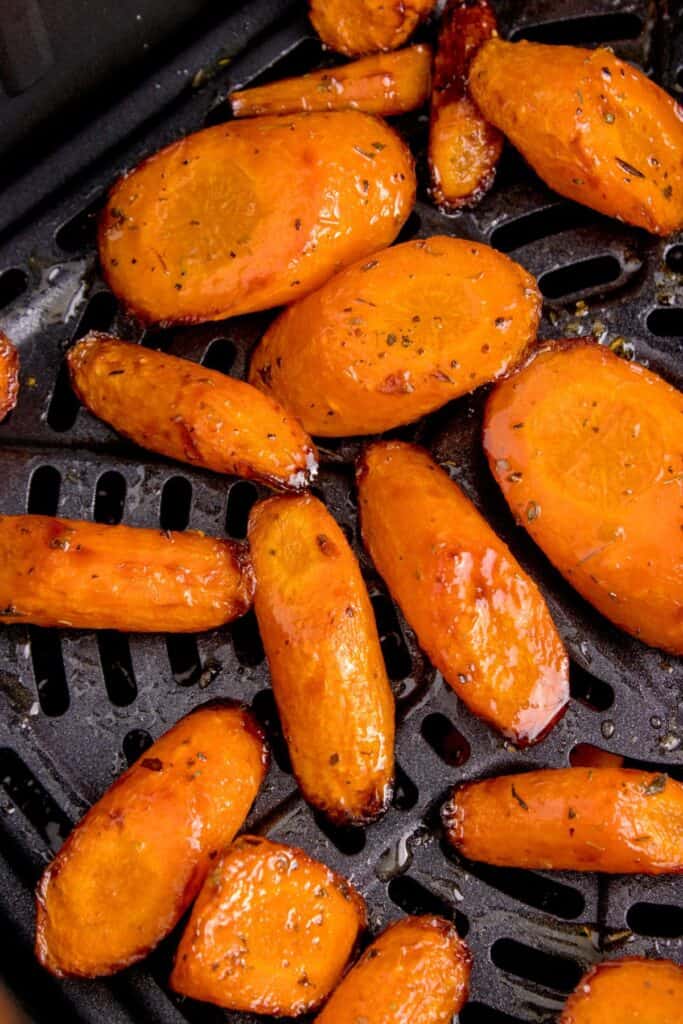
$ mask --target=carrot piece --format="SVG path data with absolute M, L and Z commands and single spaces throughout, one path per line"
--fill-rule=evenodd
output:
M 552 46 L 527 42 L 509 43 L 493 37 L 480 48 L 472 63 L 469 79 L 470 93 L 486 119 L 506 134 L 542 179 L 557 192 L 606 214 L 665 236 L 683 225 L 683 110 L 668 94 L 631 65 L 604 48 L 589 50 L 566 46 Z
M 535 336 L 540 310 L 540 297 L 534 279 L 516 263 L 483 244 L 442 236 L 397 245 L 338 274 L 318 291 L 285 310 L 268 329 L 252 358 L 249 381 L 277 399 L 314 435 L 335 437 L 379 432 L 412 421 L 506 372 L 521 356 Z
M 455 927 L 442 917 L 406 917 L 388 927 L 372 944 L 339 985 L 316 1020 L 316 1024 L 350 1024 L 355 1021 L 362 1021 L 366 1024 L 403 1024 L 414 1021 L 423 1024 L 449 1024 L 466 1002 L 471 965 L 471 956 L 465 943 L 458 937 Z
M 0 330 L 0 421 L 15 407 L 18 399 L 19 385 L 19 360 L 17 351 L 4 333 Z
M 383 121 L 357 111 L 260 118 L 218 125 L 182 139 L 150 157 L 114 185 L 99 224 L 99 256 L 110 288 L 129 310 L 143 320 L 168 324 L 214 320 L 288 303 L 321 285 L 334 271 L 391 243 L 413 208 L 416 180 L 410 152 L 395 132 Z
M 326 46 L 349 57 L 382 51 L 394 50 L 405 42 L 435 5 L 435 0 L 309 0 L 309 16 L 314 28 Z
M 681 437 L 683 395 L 651 372 L 594 343 L 565 341 L 548 344 L 531 362 L 495 389 L 486 406 L 484 444 L 492 470 L 513 512 L 556 567 L 581 594 L 617 626 L 653 645 L 683 655 L 683 556 L 680 507 L 683 460 Z
M 539 740 L 565 711 L 569 695 L 567 657 L 540 592 L 466 496 L 422 449 L 398 441 L 372 444 L 360 459 L 357 475 L 362 535 L 369 553 L 427 654 L 460 698 L 472 711 L 521 746 Z
M 295 774 L 306 799 L 330 818 L 341 823 L 361 823 L 374 819 L 384 810 L 391 793 L 394 762 L 394 702 L 381 651 L 374 616 L 360 568 L 344 534 L 322 503 L 308 494 L 300 497 L 273 498 L 257 504 L 249 517 L 249 540 L 257 582 L 255 608 L 272 678 L 272 684 Z
M 569 997 L 560 1019 L 560 1024 L 644 1024 L 680 1024 L 683 1001 L 683 967 L 668 960 L 632 958 L 602 963 L 591 969 L 581 980 L 574 993 Z
M 91 629 L 112 629 L 130 632 L 194 632 L 217 627 L 247 612 L 254 590 L 253 574 L 243 547 L 237 543 L 210 538 L 195 532 L 184 533 L 108 525 L 36 515 L 0 516 L 0 622 Z
M 229 97 L 234 117 L 319 111 L 335 111 L 353 109 L 383 116 L 398 115 L 418 108 L 424 104 L 429 96 L 431 75 L 431 48 L 421 44 L 392 53 L 373 55 L 339 67 L 330 68 L 248 89 L 231 93 Z
M 262 735 L 251 716 L 240 707 L 214 705 L 189 714 L 159 739 L 109 789 L 78 824 L 42 876 L 37 891 L 36 956 L 53 975 L 91 977 L 113 973 L 143 958 L 174 927 L 195 897 L 219 848 L 230 842 L 243 823 L 267 770 L 267 749 Z
M 665 775 L 629 769 L 571 768 L 534 771 L 524 774 L 499 777 L 463 785 L 455 790 L 443 813 L 448 839 L 461 854 L 469 859 L 501 866 L 547 870 L 566 870 L 653 874 L 683 872 L 683 785 Z
M 625 758 L 609 751 L 603 750 L 588 743 L 581 743 L 572 749 L 570 756 L 570 763 L 573 767 L 618 768 L 623 768 Z
M 449 0 L 442 18 L 435 60 L 429 138 L 429 161 L 434 199 L 443 210 L 450 211 L 475 204 L 493 184 L 498 160 L 502 151 L 503 135 L 486 121 L 468 93 L 467 76 L 470 64 L 478 48 L 496 32 L 496 19 L 488 0 Z
M 347 881 L 299 849 L 254 836 L 242 836 L 226 851 L 206 880 L 180 943 L 170 981 L 174 991 L 230 1009 L 281 1016 L 299 1015 L 318 1006 L 338 982 L 361 931 L 365 926 L 365 902 Z
M 281 406 L 246 383 L 195 363 L 92 332 L 72 348 L 67 357 L 72 385 L 79 399 L 94 413 L 137 444 L 167 456 L 224 473 L 254 478 L 277 488 L 297 490 L 307 486 L 317 473 L 317 455 L 314 445 L 298 423 Z

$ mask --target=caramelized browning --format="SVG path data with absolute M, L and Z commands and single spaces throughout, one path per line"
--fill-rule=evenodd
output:
M 365 923 L 365 907 L 362 899 L 347 881 L 299 849 L 258 837 L 243 836 L 229 848 L 211 871 L 198 898 L 178 949 L 170 984 L 176 992 L 230 1009 L 279 1016 L 294 1016 L 316 1008 L 337 984 Z
M 267 752 L 263 737 L 250 715 L 238 707 L 214 706 L 192 712 L 152 745 L 126 773 L 120 777 L 79 823 L 43 874 L 37 890 L 36 953 L 40 962 L 54 974 L 87 977 L 110 974 L 141 959 L 175 926 L 196 895 L 213 860 L 242 825 L 267 770 Z
M 394 701 L 383 660 L 372 607 L 356 559 L 342 530 L 318 499 L 308 495 L 295 498 L 273 498 L 255 505 L 249 521 L 249 539 L 257 582 L 255 608 L 271 674 L 272 683 L 295 774 L 306 799 L 333 820 L 342 823 L 368 822 L 384 810 L 391 793 L 394 763 Z
M 474 712 L 521 746 L 539 740 L 565 710 L 569 695 L 567 657 L 540 592 L 466 496 L 422 449 L 400 442 L 385 442 L 372 445 L 361 458 L 357 475 L 363 540 L 374 562 L 426 653 L 461 699 Z

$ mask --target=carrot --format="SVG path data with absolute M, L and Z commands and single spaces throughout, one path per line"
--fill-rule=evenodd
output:
M 347 881 L 299 849 L 254 836 L 243 836 L 232 845 L 217 863 L 203 887 L 179 946 L 170 982 L 174 991 L 230 1009 L 280 1016 L 301 1014 L 317 1007 L 338 982 L 365 922 L 365 903 Z
M 591 969 L 583 978 L 566 1004 L 559 1024 L 644 1024 L 680 1024 L 683 1001 L 683 967 L 667 960 L 632 958 L 602 963 Z
M 405 42 L 435 5 L 435 0 L 309 0 L 309 16 L 314 28 L 326 46 L 349 57 L 380 51 L 394 50 Z
M 653 645 L 683 655 L 683 548 L 681 544 L 681 482 L 683 478 L 683 452 L 681 441 L 683 395 L 653 373 L 592 342 L 551 342 L 526 366 L 496 388 L 487 404 L 484 429 L 484 444 L 492 471 L 517 519 L 578 592 L 619 627 Z
M 307 111 L 335 111 L 353 109 L 383 116 L 398 115 L 421 107 L 429 97 L 431 73 L 431 48 L 421 44 L 392 53 L 374 55 L 340 66 L 231 93 L 229 99 L 235 117 L 275 114 L 283 115 Z
M 109 789 L 78 824 L 42 876 L 37 891 L 36 956 L 54 975 L 92 977 L 113 973 L 143 958 L 176 924 L 195 897 L 218 850 L 231 840 L 243 823 L 267 770 L 267 751 L 263 737 L 250 715 L 239 707 L 213 705 L 186 716 L 156 742 Z
M 172 458 L 221 472 L 254 478 L 277 488 L 298 490 L 310 483 L 317 473 L 317 455 L 314 445 L 298 423 L 274 401 L 243 382 L 197 364 L 93 332 L 71 349 L 67 357 L 72 386 L 83 404 L 125 436 L 144 447 Z
M 0 421 L 15 407 L 18 399 L 19 385 L 19 360 L 17 351 L 4 333 L 0 330 Z
M 0 622 L 92 629 L 115 629 L 130 632 L 193 632 L 214 628 L 245 613 L 253 596 L 253 575 L 243 548 L 234 542 L 210 538 L 194 532 L 183 533 L 107 525 L 36 515 L 0 516 Z
M 496 34 L 496 19 L 488 0 L 449 0 L 443 14 L 435 59 L 429 141 L 429 160 L 433 196 L 440 207 L 448 212 L 475 204 L 492 185 L 503 144 L 502 134 L 487 122 L 469 95 L 466 82 L 469 66 L 477 50 L 487 39 Z
M 683 872 L 683 785 L 665 775 L 627 769 L 573 767 L 492 778 L 458 787 L 443 812 L 448 839 L 464 857 L 496 865 L 521 868 L 653 874 Z
M 574 747 L 570 753 L 570 763 L 573 767 L 606 768 L 622 768 L 625 760 L 624 757 L 613 753 L 609 751 L 603 750 L 588 743 L 581 743 Z
M 467 947 L 459 938 L 454 926 L 442 917 L 406 917 L 388 927 L 372 944 L 334 992 L 323 1010 L 316 1019 L 317 1024 L 351 1024 L 357 1020 L 367 1024 L 449 1024 L 466 1002 L 471 964 L 471 956 Z
M 381 814 L 391 794 L 394 760 L 394 703 L 383 660 L 373 612 L 358 563 L 341 529 L 319 500 L 307 495 L 294 498 L 273 498 L 255 505 L 249 520 L 249 539 L 257 582 L 255 609 L 269 664 L 273 687 L 295 774 L 306 799 L 333 820 L 342 823 L 367 822 Z
M 252 357 L 249 381 L 277 399 L 315 436 L 343 436 L 379 432 L 414 420 L 506 372 L 517 361 L 536 334 L 541 302 L 534 279 L 516 263 L 486 246 L 461 239 L 439 236 L 398 245 L 343 271 L 316 292 L 285 310 L 270 327 Z
M 372 445 L 360 459 L 357 475 L 362 536 L 367 549 L 424 650 L 460 698 L 474 712 L 521 746 L 538 741 L 565 711 L 569 695 L 567 658 L 540 592 L 461 490 L 422 449 L 400 442 L 385 442 Z
M 664 236 L 683 226 L 683 110 L 671 97 L 638 70 L 603 47 L 593 50 L 526 42 L 508 43 L 494 37 L 483 45 L 473 60 L 469 78 L 470 93 L 486 119 L 506 134 L 542 179 L 559 193 L 599 211 Z
M 99 252 L 105 276 L 113 292 L 129 310 L 143 320 L 165 324 L 214 320 L 288 303 L 321 285 L 334 271 L 391 243 L 412 209 L 416 187 L 412 158 L 405 144 L 382 120 L 354 111 L 263 118 L 218 125 L 182 139 L 155 154 L 117 182 L 111 192 L 100 223 Z

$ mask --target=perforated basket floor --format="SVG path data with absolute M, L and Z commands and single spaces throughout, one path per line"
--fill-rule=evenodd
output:
M 577 597 L 514 524 L 485 467 L 479 440 L 483 391 L 399 433 L 427 445 L 465 488 L 543 588 L 572 659 L 572 703 L 567 715 L 541 746 L 518 753 L 470 715 L 422 655 L 359 545 L 351 466 L 358 444 L 327 442 L 320 489 L 357 550 L 371 590 L 398 707 L 398 788 L 385 819 L 366 830 L 333 830 L 315 817 L 297 793 L 279 732 L 262 649 L 252 614 L 230 627 L 196 637 L 128 636 L 15 627 L 0 629 L 0 870 L 3 969 L 36 1020 L 161 1024 L 256 1020 L 174 997 L 165 986 L 174 944 L 173 936 L 145 963 L 107 982 L 56 983 L 32 961 L 32 888 L 43 866 L 80 814 L 147 745 L 188 710 L 218 695 L 247 700 L 266 727 L 275 751 L 274 766 L 247 826 L 308 849 L 353 880 L 369 901 L 373 931 L 404 912 L 436 911 L 456 920 L 476 956 L 470 1004 L 460 1016 L 464 1024 L 550 1021 L 588 964 L 626 952 L 683 959 L 681 882 L 510 871 L 463 863 L 443 847 L 437 812 L 446 790 L 456 781 L 525 767 L 566 765 L 573 747 L 585 742 L 625 755 L 631 764 L 656 765 L 683 779 L 683 664 L 622 635 Z M 64 350 L 90 328 L 108 329 L 239 376 L 271 313 L 185 329 L 141 333 L 121 317 L 97 270 L 94 247 L 95 216 L 109 183 L 125 168 L 174 138 L 230 116 L 221 99 L 229 86 L 305 71 L 330 58 L 322 53 L 297 3 L 265 0 L 240 7 L 77 135 L 0 196 L 0 216 L 8 225 L 0 241 L 0 324 L 21 348 L 23 390 L 19 406 L 0 428 L 0 511 L 51 513 L 145 526 L 192 527 L 242 538 L 257 487 L 166 462 L 136 450 L 78 407 L 61 368 Z M 402 238 L 442 232 L 481 240 L 511 254 L 537 276 L 546 300 L 542 336 L 596 334 L 607 344 L 626 338 L 634 354 L 680 387 L 683 383 L 683 245 L 681 239 L 657 240 L 557 198 L 508 150 L 494 188 L 475 211 L 453 218 L 441 216 L 421 194 Z M 675 94 L 683 89 L 683 19 L 644 1 L 497 3 L 503 35 L 554 42 L 605 43 L 648 70 Z M 416 151 L 423 180 L 427 119 L 422 113 L 396 122 Z

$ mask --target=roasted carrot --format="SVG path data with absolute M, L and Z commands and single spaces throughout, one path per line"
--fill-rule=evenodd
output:
M 321 285 L 333 272 L 391 243 L 412 209 L 415 191 L 414 162 L 406 146 L 384 121 L 356 111 L 252 119 L 211 127 L 175 143 L 146 160 L 113 186 L 100 223 L 99 250 L 104 273 L 112 290 L 131 312 L 143 320 L 167 324 L 213 320 L 288 303 Z
M 431 48 L 421 44 L 392 53 L 373 55 L 344 65 L 231 93 L 229 99 L 235 117 L 319 111 L 335 111 L 353 109 L 383 116 L 398 115 L 418 108 L 424 104 L 429 96 L 431 73 Z
M 37 890 L 36 953 L 41 963 L 54 974 L 87 977 L 111 974 L 141 959 L 175 926 L 196 895 L 213 860 L 241 827 L 267 770 L 267 751 L 263 737 L 249 713 L 235 706 L 215 705 L 191 713 L 155 742 L 127 772 L 117 780 L 79 823 L 43 874 Z
M 631 958 L 622 960 L 604 962 L 591 969 L 583 978 L 567 1002 L 559 1024 L 680 1024 L 683 1001 L 683 967 L 667 960 Z
M 298 1015 L 316 1007 L 332 990 L 340 978 L 366 919 L 364 901 L 347 881 L 299 849 L 256 837 L 242 836 L 228 849 L 209 875 L 193 909 L 189 922 L 180 943 L 170 984 L 178 993 L 231 1009 L 280 1016 Z
M 566 870 L 653 874 L 683 872 L 683 785 L 665 775 L 629 769 L 573 768 L 537 771 L 488 779 L 457 787 L 443 813 L 448 839 L 466 858 L 495 865 L 546 870 Z
M 593 50 L 526 42 L 510 43 L 493 37 L 480 48 L 472 63 L 469 80 L 471 94 L 486 119 L 506 134 L 543 180 L 557 192 L 597 210 L 664 236 L 683 226 L 683 108 L 643 73 L 604 48 Z
M 253 596 L 253 574 L 244 549 L 234 542 L 214 539 L 195 532 L 184 533 L 108 525 L 36 515 L 0 516 L 0 623 L 21 623 L 87 629 L 114 629 L 130 632 L 193 632 L 214 628 L 245 613 Z
M 625 758 L 609 751 L 603 750 L 588 743 L 581 743 L 574 747 L 570 754 L 570 763 L 573 767 L 606 768 L 623 768 Z
M 19 360 L 17 351 L 4 333 L 0 330 L 0 421 L 16 406 L 19 389 Z
M 274 401 L 246 383 L 185 360 L 92 332 L 72 348 L 67 356 L 73 390 L 89 410 L 113 426 L 117 431 L 144 447 L 173 458 L 217 471 L 256 479 L 279 488 L 297 490 L 307 486 L 317 473 L 317 455 L 314 445 L 296 420 Z
M 372 944 L 334 992 L 323 1010 L 316 1019 L 317 1024 L 351 1024 L 360 1020 L 366 1024 L 449 1024 L 466 1002 L 472 958 L 467 947 L 458 936 L 454 926 L 441 917 L 406 917 L 387 928 Z
M 503 373 L 517 361 L 536 334 L 541 302 L 534 279 L 516 263 L 485 245 L 443 236 L 401 244 L 341 272 L 316 292 L 285 310 L 272 324 L 253 355 L 249 381 L 279 400 L 315 436 L 341 436 L 379 432 L 414 420 Z
M 341 823 L 367 822 L 383 811 L 390 795 L 394 763 L 394 703 L 383 660 L 373 612 L 358 564 L 343 532 L 321 502 L 310 495 L 269 499 L 254 506 L 249 520 L 249 539 L 257 582 L 255 608 L 271 674 L 272 683 L 295 774 L 306 799 L 332 819 Z
M 373 444 L 360 459 L 357 475 L 362 536 L 369 553 L 427 654 L 460 698 L 474 712 L 521 746 L 540 739 L 565 710 L 569 695 L 567 658 L 541 593 L 462 491 L 421 448 L 399 442 Z
M 610 621 L 650 644 L 683 655 L 683 548 L 681 540 L 681 482 L 683 478 L 683 449 L 681 442 L 683 395 L 653 373 L 591 342 L 550 343 L 528 364 L 494 390 L 485 412 L 484 443 L 491 468 L 514 514 L 568 581 Z
M 382 51 L 394 50 L 405 42 L 435 5 L 435 0 L 309 0 L 309 16 L 314 27 L 321 39 L 330 48 L 349 57 Z
M 492 185 L 503 144 L 503 135 L 487 122 L 471 98 L 467 86 L 467 77 L 470 64 L 478 48 L 496 32 L 496 19 L 488 0 L 449 0 L 443 14 L 435 58 L 429 141 L 429 161 L 433 195 L 440 208 L 451 211 L 476 203 Z

